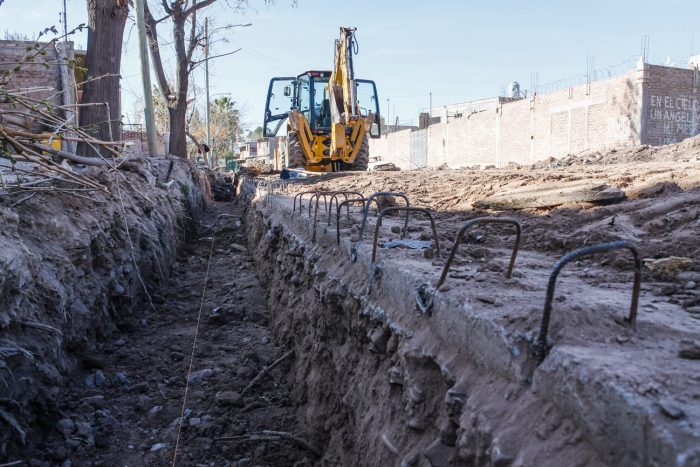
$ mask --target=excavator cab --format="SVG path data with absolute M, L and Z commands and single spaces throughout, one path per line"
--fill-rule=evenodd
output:
M 312 131 L 320 133 L 330 132 L 331 125 L 330 97 L 328 93 L 328 81 L 332 72 L 322 71 L 310 71 L 296 77 L 276 77 L 271 79 L 268 90 L 264 121 L 264 137 L 271 137 L 276 136 L 287 118 L 289 112 L 296 109 L 306 118 Z M 375 117 L 369 130 L 370 137 L 377 138 L 381 136 L 380 131 L 379 102 L 374 81 L 369 80 L 355 79 L 360 116 L 365 117 L 371 113 Z
M 370 80 L 355 79 L 352 67 L 352 57 L 354 46 L 354 28 L 341 28 L 341 37 L 336 43 L 335 71 L 309 71 L 296 77 L 276 77 L 270 81 L 266 102 L 263 129 L 263 136 L 270 137 L 277 135 L 283 124 L 287 122 L 287 148 L 288 166 L 317 171 L 366 170 L 369 158 L 368 137 L 378 138 L 380 134 L 379 100 L 375 83 Z

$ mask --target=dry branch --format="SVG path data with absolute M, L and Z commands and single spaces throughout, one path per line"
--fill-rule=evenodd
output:
M 28 183 L 17 178 L 14 184 L 2 179 L 2 188 L 5 192 L 18 191 L 78 191 L 83 187 L 87 190 L 99 190 L 109 193 L 108 189 L 87 175 L 74 172 L 66 162 L 108 168 L 115 171 L 120 168 L 126 143 L 122 141 L 104 141 L 90 135 L 88 129 L 76 125 L 72 116 L 65 117 L 66 106 L 56 105 L 49 100 L 38 100 L 27 95 L 26 90 L 5 90 L 0 82 L 0 92 L 5 103 L 13 106 L 0 114 L 0 159 L 8 159 L 11 163 L 7 170 L 28 173 L 37 180 L 32 180 Z M 84 143 L 96 157 L 86 157 L 51 145 L 51 141 L 66 141 Z M 15 167 L 17 161 L 25 161 L 33 164 L 39 170 L 35 173 Z M 71 182 L 79 187 L 74 189 L 57 188 L 51 185 L 60 181 Z M 50 186 L 36 186 L 48 182 Z M 105 158 L 102 153 L 109 155 Z
M 294 353 L 294 348 L 286 353 L 270 365 L 263 368 L 257 376 L 241 391 L 240 396 L 243 397 L 248 390 L 249 390 L 262 379 L 262 378 L 283 361 Z

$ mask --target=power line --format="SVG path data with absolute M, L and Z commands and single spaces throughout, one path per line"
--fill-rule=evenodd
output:
M 284 62 L 259 51 L 243 43 L 236 41 L 232 39 L 228 39 L 228 41 L 242 48 L 242 51 L 247 53 L 253 56 L 257 55 L 260 60 L 269 64 L 269 65 L 279 69 L 283 69 L 284 71 L 288 71 L 292 70 L 296 75 L 297 71 L 297 68 Z

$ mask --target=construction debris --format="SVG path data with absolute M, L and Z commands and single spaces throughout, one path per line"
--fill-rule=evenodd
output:
M 127 144 L 122 141 L 102 141 L 91 136 L 88 130 L 77 125 L 74 107 L 54 104 L 51 98 L 37 99 L 31 97 L 33 89 L 7 90 L 0 81 L 3 111 L 0 116 L 0 193 L 44 191 L 58 191 L 69 192 L 98 190 L 108 193 L 108 188 L 87 173 L 86 167 L 104 167 L 116 171 L 126 159 L 123 155 Z M 92 152 L 91 157 L 81 156 L 68 150 L 75 147 L 77 143 L 84 143 Z M 36 90 L 46 92 L 45 87 Z M 110 156 L 104 158 L 103 153 Z

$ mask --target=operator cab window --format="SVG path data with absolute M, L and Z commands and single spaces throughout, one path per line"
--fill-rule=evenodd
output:
M 276 77 L 271 80 L 268 90 L 263 129 L 263 136 L 268 137 L 275 136 L 286 120 L 289 111 L 293 105 L 293 91 L 295 80 L 293 77 Z
M 298 104 L 299 110 L 310 123 L 311 121 L 311 92 L 310 88 L 311 84 L 310 80 L 308 76 L 301 76 L 298 81 L 299 96 L 299 100 Z
M 315 128 L 322 130 L 331 130 L 331 124 L 330 103 L 328 93 L 328 77 L 314 77 L 314 94 Z
M 375 82 L 368 80 L 357 79 L 356 82 L 357 97 L 360 115 L 364 117 L 368 116 L 371 112 L 374 116 L 373 122 L 369 129 L 370 136 L 374 138 L 380 136 L 380 128 L 379 124 L 380 120 L 379 115 L 379 105 Z

